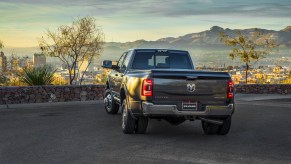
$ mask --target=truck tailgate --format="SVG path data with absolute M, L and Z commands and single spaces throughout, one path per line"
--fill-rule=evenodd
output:
M 152 70 L 152 76 L 154 81 L 153 92 L 153 104 L 168 104 L 177 105 L 179 111 L 181 110 L 183 102 L 193 102 L 197 103 L 199 111 L 204 109 L 205 105 L 225 105 L 227 98 L 227 89 L 228 81 L 231 77 L 225 72 L 213 72 L 186 70 L 156 70 Z

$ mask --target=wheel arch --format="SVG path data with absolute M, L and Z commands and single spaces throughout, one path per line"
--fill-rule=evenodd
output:
M 110 85 L 109 78 L 106 82 L 106 89 L 110 89 L 111 88 Z
M 126 97 L 126 93 L 125 88 L 122 87 L 120 91 L 120 100 L 121 104 Z
M 127 89 L 125 85 L 122 85 L 121 89 L 120 90 L 120 98 L 121 104 L 125 98 L 126 100 L 127 98 L 127 103 L 128 101 L 127 106 L 127 110 L 128 108 L 131 115 L 135 120 L 136 118 L 132 112 L 131 107 L 129 100 Z

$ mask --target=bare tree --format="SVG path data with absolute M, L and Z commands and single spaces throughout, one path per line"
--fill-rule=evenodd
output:
M 88 70 L 89 65 L 91 64 L 94 58 L 99 57 L 103 48 L 104 38 L 104 34 L 99 27 L 97 27 L 95 23 L 95 19 L 91 17 L 85 17 L 80 19 L 75 20 L 71 26 L 65 25 L 60 26 L 56 32 L 50 31 L 52 30 L 47 30 L 47 36 L 46 40 L 43 36 L 39 43 L 39 45 L 42 51 L 49 56 L 54 57 L 58 57 L 62 62 L 66 64 L 69 72 L 69 83 L 72 85 L 74 81 L 79 80 L 79 84 L 82 84 L 85 72 Z M 80 72 L 79 67 L 86 67 L 84 72 Z
M 265 34 L 263 32 L 256 29 L 249 36 L 247 35 L 243 35 L 240 30 L 238 30 L 235 37 L 233 37 L 223 32 L 220 32 L 220 41 L 231 48 L 231 52 L 229 54 L 232 60 L 237 57 L 241 59 L 241 61 L 245 63 L 246 67 L 246 75 L 245 73 L 246 78 L 245 81 L 247 85 L 248 72 L 250 63 L 253 60 L 257 61 L 263 58 L 264 58 L 273 51 L 273 49 L 277 47 L 276 42 L 273 38 L 271 33 Z

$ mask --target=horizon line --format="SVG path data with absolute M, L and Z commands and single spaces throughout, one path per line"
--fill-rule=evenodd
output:
M 117 41 L 105 41 L 105 43 L 122 43 L 120 44 L 126 43 L 130 43 L 138 41 L 157 41 L 161 39 L 168 38 L 177 38 L 182 37 L 186 35 L 197 33 L 199 33 L 211 30 L 214 27 L 222 28 L 224 30 L 228 29 L 233 30 L 249 30 L 253 29 L 266 30 L 271 30 L 276 31 L 278 32 L 283 30 L 287 28 L 291 28 L 291 25 L 285 26 L 285 28 L 283 28 L 277 31 L 277 30 L 270 29 L 264 28 L 255 27 L 242 29 L 238 29 L 224 28 L 220 26 L 214 25 L 212 26 L 206 30 L 205 30 L 198 32 L 187 33 L 182 35 L 176 36 L 172 36 L 162 37 L 154 40 L 138 39 L 130 41 L 121 42 Z M 1 50 L 5 50 L 7 48 L 11 49 L 16 48 L 33 48 L 38 47 L 37 45 L 33 46 L 19 46 L 5 45 L 5 41 L 2 40 L 2 41 L 4 44 L 4 48 Z

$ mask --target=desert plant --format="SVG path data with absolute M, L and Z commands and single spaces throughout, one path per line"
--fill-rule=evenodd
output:
M 55 71 L 52 71 L 52 68 L 46 65 L 41 67 L 24 68 L 23 71 L 22 75 L 19 75 L 20 81 L 26 84 L 31 86 L 38 85 L 51 85 L 54 80 L 54 75 Z

